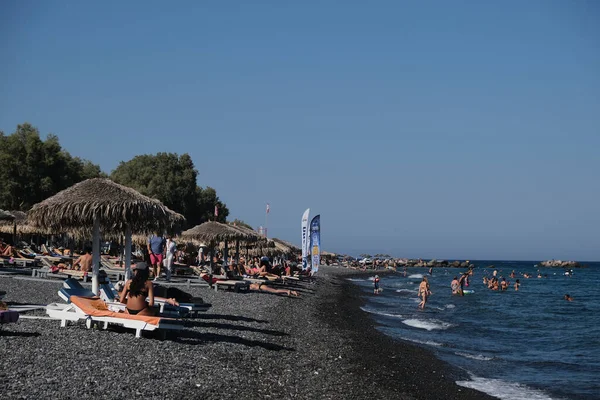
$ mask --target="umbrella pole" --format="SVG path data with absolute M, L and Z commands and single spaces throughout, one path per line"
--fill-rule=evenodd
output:
M 94 294 L 98 295 L 99 291 L 99 275 L 100 253 L 100 242 L 99 221 L 98 217 L 95 217 L 93 227 L 93 242 L 92 246 L 93 254 L 93 267 L 92 286 L 92 290 Z
M 229 241 L 225 240 L 224 254 L 223 259 L 223 269 L 225 272 L 225 270 L 228 265 L 228 242 Z
M 130 270 L 131 264 L 131 255 L 132 239 L 132 235 L 130 226 L 127 226 L 125 236 L 125 280 L 131 279 L 132 273 L 131 268 Z
M 237 265 L 239 265 L 239 259 L 240 253 L 239 255 L 240 249 L 240 245 L 239 240 L 240 239 L 236 240 L 236 253 L 235 260 Z

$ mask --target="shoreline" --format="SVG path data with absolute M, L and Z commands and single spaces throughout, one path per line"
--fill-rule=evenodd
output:
M 373 276 L 373 271 L 359 271 L 330 267 L 334 272 L 327 271 L 333 287 L 338 286 L 339 290 L 336 295 L 335 306 L 342 311 L 332 314 L 326 303 L 322 302 L 319 312 L 319 318 L 331 324 L 333 329 L 347 332 L 347 345 L 353 349 L 354 354 L 351 363 L 355 366 L 349 369 L 357 383 L 353 389 L 353 393 L 358 390 L 365 395 L 355 398 L 366 398 L 371 395 L 376 398 L 427 399 L 441 398 L 448 399 L 491 399 L 495 398 L 484 393 L 457 385 L 456 380 L 470 380 L 467 373 L 437 358 L 432 351 L 412 344 L 396 340 L 377 330 L 374 320 L 368 313 L 361 310 L 366 301 L 362 299 L 364 292 L 357 286 L 346 279 L 353 277 Z M 379 275 L 393 274 L 393 271 L 378 271 Z
M 487 394 L 456 385 L 455 380 L 466 378 L 463 373 L 437 358 L 427 349 L 394 340 L 377 331 L 370 315 L 362 310 L 361 289 L 346 279 L 352 276 L 369 274 L 338 267 L 324 267 L 314 284 L 303 282 L 293 287 L 302 293 L 299 299 L 261 293 L 240 294 L 195 287 L 185 290 L 212 304 L 212 308 L 198 318 L 187 320 L 184 329 L 176 339 L 160 341 L 150 334 L 137 340 L 131 331 L 116 327 L 108 330 L 87 330 L 82 322 L 62 328 L 57 320 L 23 318 L 17 323 L 3 326 L 0 335 L 0 398 L 52 397 L 61 399 L 86 398 L 129 399 L 133 398 L 204 399 L 364 399 L 368 398 L 395 399 L 493 399 Z M 61 301 L 56 294 L 63 281 L 32 281 L 0 276 L 0 290 L 8 291 L 5 302 L 48 304 Z

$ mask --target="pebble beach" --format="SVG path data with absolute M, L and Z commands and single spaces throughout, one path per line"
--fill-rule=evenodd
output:
M 27 313 L 17 323 L 0 326 L 0 399 L 78 399 L 82 398 L 107 399 L 156 398 L 169 399 L 481 399 L 492 398 L 482 393 L 456 385 L 455 380 L 467 378 L 460 371 L 439 360 L 428 350 L 389 338 L 376 330 L 370 316 L 361 310 L 360 290 L 346 279 L 358 272 L 337 267 L 322 267 L 315 283 L 302 282 L 286 286 L 299 292 L 301 297 L 295 298 L 255 292 L 239 293 L 224 291 L 216 292 L 207 287 L 181 288 L 213 306 L 197 318 L 185 320 L 185 328 L 175 336 L 162 340 L 150 331 L 137 340 L 133 331 L 111 326 L 108 330 L 86 328 L 82 321 L 61 329 L 59 320 L 44 319 L 44 310 Z M 0 289 L 8 292 L 4 300 L 9 304 L 45 304 L 63 301 L 56 295 L 63 281 L 33 280 L 1 275 Z

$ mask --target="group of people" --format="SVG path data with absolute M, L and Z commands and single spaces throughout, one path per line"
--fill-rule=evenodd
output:
M 177 245 L 171 236 L 163 237 L 156 233 L 149 237 L 147 247 L 148 254 L 150 263 L 152 267 L 152 277 L 154 281 L 161 279 L 161 270 L 164 265 L 165 268 L 166 281 L 170 281 L 172 274 L 172 269 L 177 249 Z

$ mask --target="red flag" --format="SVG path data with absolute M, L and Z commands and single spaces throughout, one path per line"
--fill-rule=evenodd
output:
M 270 211 L 270 206 L 267 202 L 266 209 L 266 210 L 267 215 Z
M 219 206 L 215 205 L 214 214 L 216 218 L 218 215 L 218 207 Z

